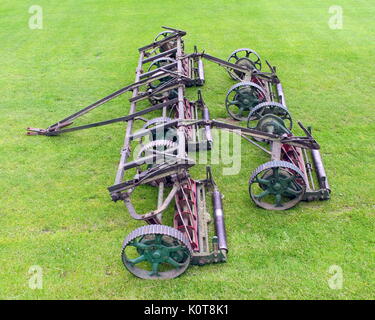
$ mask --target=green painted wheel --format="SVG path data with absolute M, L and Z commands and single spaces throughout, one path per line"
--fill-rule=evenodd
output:
M 256 84 L 252 82 L 241 82 L 236 84 L 230 88 L 226 96 L 226 100 L 225 102 L 228 113 L 233 119 L 241 121 L 247 121 L 250 113 L 255 106 L 261 103 L 266 101 L 266 94 L 263 88 Z
M 147 225 L 134 230 L 124 241 L 122 253 L 122 260 L 124 265 L 131 273 L 140 278 L 147 279 L 169 279 L 174 278 L 182 274 L 189 267 L 192 252 L 190 244 L 186 237 L 178 230 L 168 226 L 162 225 Z
M 280 117 L 270 114 L 262 117 L 258 122 L 256 127 L 255 128 L 256 130 L 272 134 L 282 135 L 283 134 L 291 134 L 290 130 L 287 129 L 285 123 Z
M 262 65 L 260 57 L 255 51 L 247 48 L 242 48 L 234 51 L 231 54 L 228 58 L 227 61 L 231 63 L 236 64 L 245 68 L 251 70 L 255 69 L 259 71 L 261 70 Z M 235 80 L 243 80 L 245 75 L 244 73 L 230 68 L 226 68 L 231 78 Z
M 247 121 L 247 127 L 253 129 L 257 129 L 259 121 L 263 118 L 269 115 L 273 115 L 282 120 L 283 127 L 290 131 L 292 130 L 293 124 L 292 118 L 289 112 L 287 107 L 279 103 L 273 102 L 264 102 L 254 107 L 249 114 Z
M 303 173 L 299 168 L 287 161 L 270 161 L 258 167 L 252 174 L 249 181 L 249 192 L 251 198 L 258 206 L 268 210 L 285 210 L 294 206 L 301 201 L 306 190 L 306 181 Z

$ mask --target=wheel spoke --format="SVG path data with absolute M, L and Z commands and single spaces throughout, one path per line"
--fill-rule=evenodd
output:
M 170 257 L 169 257 L 164 261 L 167 263 L 171 265 L 176 268 L 179 268 L 183 265 L 181 264 L 180 264 L 172 258 Z
M 262 184 L 268 186 L 270 185 L 270 181 L 262 178 L 260 178 L 257 176 L 255 181 L 260 184 Z
M 259 119 L 264 115 L 265 111 L 265 109 L 263 108 L 260 110 L 256 111 L 256 115 L 257 115 Z
M 302 192 L 302 190 L 295 190 L 289 187 L 285 190 L 285 192 L 294 196 L 299 196 Z
M 156 234 L 155 237 L 155 241 L 154 239 L 155 243 L 156 244 L 161 244 L 162 239 L 163 235 L 161 234 Z
M 183 248 L 182 246 L 174 246 L 172 247 L 166 247 L 166 250 L 171 253 L 174 252 L 176 252 L 184 249 Z
M 148 248 L 148 245 L 135 241 L 132 242 L 128 244 L 131 246 L 133 246 L 139 249 L 144 249 Z
M 242 114 L 244 110 L 241 106 L 239 109 L 239 111 L 236 115 L 236 116 L 241 117 L 242 117 Z
M 240 89 L 242 89 L 242 87 L 237 87 L 232 90 L 232 91 L 239 95 L 241 95 Z
M 276 207 L 280 207 L 282 206 L 281 201 L 282 199 L 281 194 L 276 194 L 275 199 L 275 205 Z
M 129 259 L 128 262 L 134 265 L 142 262 L 146 260 L 146 257 L 143 255 L 140 256 L 134 259 Z
M 285 183 L 289 183 L 293 181 L 298 177 L 294 175 L 289 176 L 291 177 L 285 178 L 281 178 L 281 181 Z
M 155 262 L 153 263 L 152 264 L 152 271 L 150 272 L 150 276 L 159 276 L 158 270 L 159 268 L 159 262 Z
M 261 199 L 270 194 L 271 193 L 267 190 L 264 191 L 258 195 L 255 195 L 255 198 L 260 199 Z
M 274 179 L 279 180 L 279 167 L 274 167 L 273 169 L 272 167 L 273 173 L 273 175 Z

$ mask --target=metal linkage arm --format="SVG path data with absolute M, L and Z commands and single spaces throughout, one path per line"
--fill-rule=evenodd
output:
M 195 55 L 201 57 L 218 64 L 224 67 L 239 71 L 245 73 L 250 73 L 256 76 L 275 83 L 279 83 L 280 82 L 276 74 L 275 69 L 268 64 L 270 67 L 271 73 L 267 72 L 262 72 L 258 70 L 255 68 L 251 69 L 245 68 L 242 66 L 235 64 L 229 62 L 202 52 L 203 53 L 196 53 Z
M 170 27 L 164 26 L 161 27 L 164 29 L 168 30 L 178 33 L 185 34 L 187 33 L 183 30 Z
M 176 53 L 177 49 L 176 47 L 175 47 L 171 49 L 160 53 L 156 55 L 152 56 L 142 60 L 142 64 L 145 64 L 153 61 L 163 57 L 172 55 Z
M 170 42 L 170 41 L 183 36 L 186 35 L 186 32 L 181 30 L 176 30 L 176 31 L 169 28 L 168 29 L 170 30 L 174 32 L 176 32 L 175 33 L 169 36 L 168 36 L 161 40 L 157 41 L 145 46 L 138 49 L 140 53 L 154 48 L 159 47 L 164 44 Z
M 43 135 L 47 132 L 53 131 L 59 128 L 65 127 L 73 123 L 73 120 L 83 115 L 105 103 L 119 96 L 120 95 L 133 89 L 134 84 L 126 86 L 105 97 L 88 106 L 69 116 L 50 126 L 46 129 L 41 129 L 28 127 L 27 130 L 28 130 L 27 135 L 35 135 L 39 134 Z
M 169 64 L 164 66 L 161 68 L 159 68 L 143 73 L 140 75 L 140 79 L 143 79 L 152 76 L 156 74 L 159 74 L 161 71 L 166 72 L 166 70 L 175 69 L 177 68 L 177 62 L 173 62 Z M 165 75 L 167 74 L 163 74 L 163 78 Z
M 129 99 L 130 102 L 137 102 L 141 100 L 149 98 L 157 94 L 160 94 L 171 90 L 179 87 L 182 82 L 180 79 L 171 77 L 171 79 L 160 85 L 156 88 L 152 90 L 148 90 L 137 95 Z
M 174 163 L 165 163 L 151 169 L 143 172 L 135 177 L 134 179 L 122 182 L 111 186 L 107 188 L 111 196 L 113 201 L 117 201 L 123 198 L 120 193 L 123 191 L 135 188 L 139 185 L 144 184 L 148 182 L 168 176 L 181 174 L 181 173 L 186 171 L 190 167 L 196 164 L 188 159 L 185 162 L 181 163 L 174 161 Z
M 173 127 L 177 127 L 179 123 L 179 120 L 177 119 L 175 120 L 173 120 L 166 123 L 161 124 L 149 129 L 142 129 L 128 136 L 129 140 L 129 141 L 137 139 L 155 132 L 162 132 L 157 130 L 162 130 Z
M 83 115 L 105 103 L 121 95 L 126 92 L 133 90 L 158 79 L 166 76 L 168 73 L 164 71 L 159 71 L 159 73 L 153 74 L 149 77 L 122 88 L 90 105 L 54 124 L 45 129 L 27 127 L 27 135 L 56 135 L 56 132 L 65 132 L 78 130 L 87 128 L 93 126 L 83 126 L 79 129 L 68 130 L 64 131 L 58 129 L 71 125 L 73 122 L 73 120 Z M 123 119 L 118 121 L 124 121 Z
M 320 149 L 319 145 L 314 138 L 310 134 L 306 137 L 301 137 L 282 135 L 282 136 L 252 129 L 242 127 L 222 122 L 214 120 L 211 120 L 211 125 L 219 128 L 231 130 L 235 131 L 238 130 L 240 131 L 240 134 L 246 134 L 258 138 L 270 141 L 277 141 L 283 144 L 287 144 L 292 145 L 298 147 L 310 149 Z
M 230 68 L 241 72 L 248 73 L 253 71 L 235 64 L 229 62 L 218 58 L 207 54 L 203 52 L 204 53 L 197 53 L 197 56 L 201 56 L 201 57 L 218 64 L 222 66 Z
M 310 137 L 295 136 L 292 136 L 288 137 L 281 137 L 283 138 L 279 141 L 283 144 L 288 144 L 297 147 L 305 149 L 316 150 L 320 149 L 320 145 L 318 144 L 316 140 Z
M 112 119 L 89 124 L 70 128 L 66 129 L 59 129 L 62 127 L 58 127 L 52 131 L 47 130 L 38 132 L 38 134 L 42 135 L 51 136 L 69 132 L 87 129 L 106 125 L 119 122 L 124 122 L 136 119 L 136 118 L 153 111 L 158 110 L 170 105 L 178 102 L 178 99 L 176 98 L 163 103 L 157 104 L 145 109 L 126 116 L 121 117 Z
M 128 137 L 132 140 L 136 139 L 149 134 L 151 132 L 158 132 L 156 131 L 171 127 L 176 127 L 196 125 L 201 126 L 207 127 L 207 126 L 220 128 L 236 132 L 237 130 L 240 135 L 247 135 L 264 140 L 270 141 L 274 141 L 279 142 L 283 144 L 287 144 L 307 149 L 320 149 L 319 145 L 314 138 L 310 134 L 305 137 L 272 134 L 254 129 L 247 128 L 223 122 L 215 120 L 180 120 L 176 119 L 166 123 L 153 127 L 155 128 L 141 130 Z

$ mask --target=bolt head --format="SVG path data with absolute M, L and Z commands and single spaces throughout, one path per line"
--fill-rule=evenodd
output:
M 273 188 L 274 190 L 279 191 L 281 188 L 281 184 L 279 183 L 275 183 L 273 186 Z
M 161 253 L 159 251 L 155 251 L 155 253 L 154 251 L 152 255 L 153 257 L 153 258 L 157 259 L 161 257 Z

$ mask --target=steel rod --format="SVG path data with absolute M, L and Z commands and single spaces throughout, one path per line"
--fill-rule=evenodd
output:
M 121 151 L 121 155 L 115 179 L 114 184 L 119 184 L 122 180 L 124 175 L 124 171 L 123 167 L 128 158 L 130 154 L 130 136 L 132 131 L 134 119 L 127 122 L 125 136 L 124 141 L 124 145 Z M 135 82 L 139 81 L 142 70 L 142 63 L 144 54 L 141 50 L 136 71 Z M 130 115 L 136 111 L 136 103 L 132 102 L 130 106 Z M 138 87 L 133 90 L 132 98 L 133 97 L 137 96 L 138 92 Z

